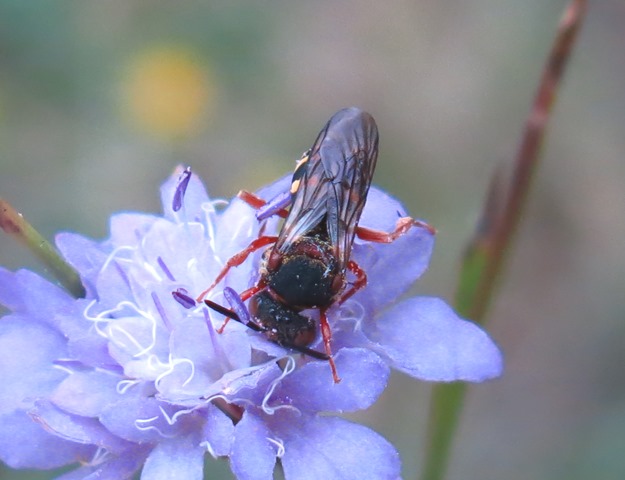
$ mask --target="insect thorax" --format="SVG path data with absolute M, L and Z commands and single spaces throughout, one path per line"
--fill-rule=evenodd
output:
M 272 252 L 266 265 L 266 278 L 268 286 L 282 299 L 285 304 L 297 309 L 314 308 L 325 308 L 331 305 L 344 286 L 343 275 L 340 271 L 330 243 L 321 236 L 316 235 L 303 237 L 294 243 L 284 254 L 280 254 L 278 260 L 273 260 L 279 256 Z

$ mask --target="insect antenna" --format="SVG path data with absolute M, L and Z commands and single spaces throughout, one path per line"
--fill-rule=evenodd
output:
M 267 329 L 265 329 L 256 323 L 250 320 L 244 322 L 234 311 L 223 306 L 217 303 L 210 300 L 204 300 L 204 302 L 208 307 L 217 312 L 238 322 L 257 332 L 263 332 Z

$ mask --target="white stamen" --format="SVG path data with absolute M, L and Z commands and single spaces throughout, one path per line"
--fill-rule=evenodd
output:
M 117 383 L 116 388 L 117 393 L 122 395 L 126 393 L 131 387 L 140 383 L 140 381 L 138 380 L 134 380 L 129 379 L 125 380 L 122 380 Z
M 116 332 L 123 334 L 139 351 L 133 355 L 133 358 L 137 358 L 142 356 L 152 350 L 156 343 L 156 321 L 152 316 L 146 313 L 145 318 L 150 321 L 151 327 L 151 339 L 150 344 L 145 347 L 143 347 L 137 339 L 129 332 L 117 324 L 113 324 L 109 326 L 109 333 L 108 338 L 122 348 L 128 347 L 124 342 L 114 339 L 113 334 Z
M 119 246 L 114 249 L 109 255 L 100 269 L 99 273 L 102 274 L 108 267 L 113 260 L 116 259 L 118 253 L 124 251 L 130 251 L 132 252 L 136 250 L 136 247 L 128 246 Z M 131 261 L 131 258 L 118 258 L 121 260 Z
M 166 434 L 158 428 L 153 425 L 147 425 L 143 426 L 143 424 L 147 424 L 156 420 L 160 417 L 155 416 L 148 419 L 138 419 L 134 421 L 135 428 L 136 428 L 140 431 L 146 431 L 153 430 L 157 432 L 161 437 L 166 438 L 174 438 L 178 435 L 174 434 Z
M 69 368 L 59 364 L 53 364 L 53 368 L 59 369 L 60 370 L 71 375 L 71 374 L 75 373 L 74 371 Z
M 166 366 L 167 370 L 162 373 L 155 379 L 154 383 L 156 388 L 160 390 L 160 384 L 163 379 L 164 378 L 170 375 L 174 372 L 176 366 L 182 364 L 188 364 L 191 368 L 191 372 L 187 379 L 182 383 L 182 387 L 186 386 L 194 377 L 195 373 L 195 366 L 193 361 L 186 358 L 182 358 L 174 359 L 170 353 L 169 358 L 169 362 L 166 364 L 161 362 L 161 365 Z
M 156 281 L 161 282 L 164 280 L 163 278 L 155 268 L 148 262 L 143 262 L 143 266 L 144 270 L 153 276 Z
M 203 407 L 202 405 L 198 405 L 188 409 L 183 409 L 178 411 L 174 413 L 174 415 L 170 417 L 163 408 L 162 406 L 159 406 L 159 410 L 160 410 L 166 422 L 171 426 L 175 424 L 181 416 L 189 414 L 193 412 L 199 408 Z
M 281 458 L 283 457 L 285 453 L 285 449 L 284 442 L 280 439 L 276 437 L 276 438 L 265 437 L 271 443 L 277 446 L 278 450 L 276 454 L 277 458 Z
M 95 466 L 99 465 L 103 463 L 111 456 L 109 452 L 104 448 L 102 447 L 98 447 L 90 461 L 86 464 L 90 466 Z
M 212 447 L 208 441 L 207 441 L 200 442 L 199 446 L 205 448 L 208 453 L 215 459 L 219 458 L 218 457 Z
M 295 411 L 299 411 L 298 409 L 290 405 L 280 405 L 273 407 L 268 405 L 268 403 L 275 390 L 283 379 L 295 370 L 295 362 L 291 355 L 286 357 L 286 364 L 280 376 L 272 381 L 265 395 L 261 404 L 263 411 L 269 415 L 273 415 L 278 409 L 294 409 Z

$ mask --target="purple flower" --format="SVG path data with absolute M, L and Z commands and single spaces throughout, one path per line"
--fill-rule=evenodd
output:
M 435 242 L 431 232 L 416 227 L 388 246 L 356 240 L 352 257 L 368 275 L 368 285 L 343 304 L 327 311 L 333 334 L 333 353 L 342 381 L 334 385 L 328 363 L 288 351 L 241 324 L 231 322 L 220 335 L 216 330 L 224 318 L 192 300 L 216 278 L 225 262 L 259 235 L 260 226 L 251 207 L 236 198 L 231 203 L 209 199 L 198 177 L 185 173 L 179 186 L 180 169 L 162 186 L 163 216 L 123 213 L 111 217 L 110 238 L 100 243 L 72 233 L 58 234 L 56 242 L 64 257 L 79 272 L 88 295 L 80 300 L 31 272 L 0 269 L 0 303 L 10 311 L 0 322 L 0 375 L 3 381 L 0 393 L 0 458 L 12 468 L 48 469 L 75 463 L 82 465 L 60 478 L 129 478 L 142 467 L 141 479 L 181 478 L 202 479 L 204 456 L 227 457 L 238 479 L 271 479 L 278 458 L 288 479 L 355 478 L 397 479 L 400 475 L 400 460 L 393 446 L 372 430 L 327 413 L 356 411 L 371 406 L 385 388 L 391 367 L 426 381 L 482 381 L 500 375 L 503 363 L 498 348 L 478 326 L 461 319 L 440 299 L 421 297 L 398 300 L 426 269 Z M 399 215 L 406 214 L 401 204 L 378 189 L 371 189 L 360 225 L 390 231 Z M 239 293 L 256 283 L 261 252 L 254 253 L 244 264 L 232 269 L 209 298 L 223 304 L 223 287 L 229 286 Z M 265 199 L 289 188 L 287 177 L 258 192 Z M 264 220 L 264 234 L 275 234 L 279 219 Z M 320 338 L 310 347 L 323 351 Z

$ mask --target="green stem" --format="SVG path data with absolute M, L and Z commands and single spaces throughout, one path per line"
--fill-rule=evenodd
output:
M 466 383 L 458 382 L 435 385 L 431 393 L 430 408 L 428 421 L 427 454 L 420 478 L 431 480 L 443 478 L 451 451 L 453 437 L 458 425 L 461 411 L 467 387 Z
M 0 198 L 0 228 L 27 248 L 49 268 L 53 276 L 76 298 L 80 298 L 85 296 L 85 291 L 78 274 L 61 256 L 54 246 L 38 233 L 30 223 L 26 221 L 20 213 L 16 211 L 14 207 L 6 201 Z
M 505 183 L 499 170 L 494 176 L 476 233 L 470 242 L 462 260 L 454 305 L 460 316 L 471 319 L 479 324 L 484 324 L 488 308 L 493 299 L 496 287 L 525 207 L 531 183 L 537 169 L 541 147 L 558 88 L 586 10 L 586 0 L 572 0 L 564 12 L 536 94 L 514 162 L 514 168 L 509 182 Z M 445 475 L 455 434 L 467 389 L 465 383 L 436 384 L 432 391 L 425 457 L 421 480 L 442 480 Z

